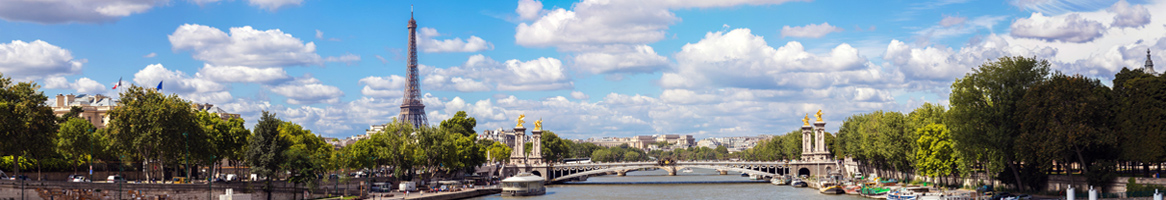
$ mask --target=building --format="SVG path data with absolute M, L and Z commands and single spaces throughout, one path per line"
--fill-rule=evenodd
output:
M 219 117 L 225 120 L 232 119 L 240 118 L 242 117 L 238 114 L 228 113 L 220 108 L 214 108 L 212 104 L 207 103 L 201 104 L 193 103 L 195 104 L 191 104 L 192 109 L 199 111 L 206 111 L 219 115 Z
M 625 144 L 632 148 L 647 149 L 655 149 L 660 147 L 656 144 L 663 143 L 669 143 L 670 145 L 666 146 L 667 149 L 692 147 L 695 143 L 694 138 L 690 135 L 680 135 L 668 134 L 666 135 L 654 135 L 634 136 L 625 138 L 605 137 L 597 139 L 594 138 L 583 141 L 601 146 L 612 147 L 620 146 Z
M 407 72 L 407 86 L 404 90 L 404 99 L 402 100 L 401 111 L 398 119 L 408 124 L 411 124 L 415 127 L 421 127 L 428 124 L 424 108 L 422 101 L 420 88 L 419 84 L 418 61 L 416 50 L 416 30 L 417 26 L 416 21 L 412 18 L 412 14 L 407 26 L 409 33 Z
M 55 115 L 59 117 L 69 113 L 73 107 L 79 107 L 82 111 L 77 117 L 88 121 L 99 129 L 104 128 L 108 125 L 109 119 L 108 112 L 117 107 L 117 102 L 111 98 L 100 94 L 94 95 L 88 95 L 84 94 L 78 95 L 71 94 L 67 95 L 58 94 L 54 100 L 55 103 L 51 107 Z
M 1153 64 L 1151 58 L 1150 50 L 1148 48 L 1147 53 L 1147 58 L 1145 62 L 1144 71 L 1149 74 L 1153 75 L 1157 75 L 1157 74 L 1153 68 Z
M 714 149 L 720 146 L 721 146 L 721 144 L 715 140 L 714 140 L 710 138 L 706 138 L 706 139 L 699 140 L 696 144 L 697 147 L 706 147 L 712 149 Z

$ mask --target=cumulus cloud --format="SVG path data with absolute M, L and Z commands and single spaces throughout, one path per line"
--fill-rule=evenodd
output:
M 477 91 L 487 91 L 492 86 L 495 90 L 510 91 L 538 91 L 568 89 L 573 88 L 573 83 L 566 77 L 561 61 L 557 59 L 544 57 L 527 61 L 522 61 L 515 59 L 499 62 L 482 55 L 473 55 L 461 66 L 442 68 L 437 68 L 421 65 L 419 70 L 424 77 L 422 81 L 425 88 L 432 88 L 439 90 L 464 91 L 468 92 Z
M 314 77 L 306 76 L 289 82 L 278 85 L 268 87 L 269 90 L 277 94 L 287 97 L 287 103 L 294 104 L 311 104 L 322 103 L 333 104 L 339 102 L 339 98 L 345 94 L 340 89 L 334 86 L 324 84 Z
M 311 65 L 322 65 L 325 60 L 315 52 L 317 48 L 313 42 L 304 43 L 299 39 L 278 29 L 264 30 L 256 30 L 249 26 L 239 27 L 232 27 L 229 34 L 213 27 L 195 24 L 184 24 L 176 29 L 168 38 L 174 51 L 190 51 L 195 59 L 205 61 L 211 64 L 218 65 L 260 67 L 277 67 Z
M 677 62 L 676 72 L 667 72 L 662 75 L 660 83 L 663 88 L 688 88 L 724 86 L 731 87 L 754 88 L 797 87 L 819 88 L 838 83 L 868 82 L 888 77 L 877 69 L 873 69 L 866 58 L 860 56 L 857 49 L 847 44 L 841 44 L 822 55 L 807 53 L 801 43 L 792 41 L 778 48 L 770 47 L 763 37 L 752 34 L 750 29 L 736 29 L 728 32 L 709 32 L 701 41 L 683 46 L 681 51 L 675 55 Z
M 440 40 L 434 38 L 442 35 L 436 29 L 425 27 L 420 27 L 418 35 L 418 45 L 424 52 L 474 52 L 494 49 L 493 48 L 493 44 L 482 39 L 476 36 L 470 36 L 470 38 L 466 40 L 459 38 Z
M 98 82 L 90 79 L 86 77 L 79 78 L 74 82 L 68 82 L 67 78 L 61 77 L 49 77 L 51 78 L 46 78 L 43 82 L 45 89 L 71 89 L 83 94 L 98 94 L 106 92 L 107 90 L 105 85 Z
M 100 23 L 113 22 L 123 17 L 147 11 L 156 6 L 168 2 L 164 0 L 97 0 L 75 1 L 56 1 L 1 0 L 0 5 L 0 18 L 10 21 L 17 21 L 47 24 L 76 23 Z
M 361 91 L 363 95 L 372 97 L 385 98 L 398 98 L 403 96 L 403 91 L 407 84 L 407 81 L 404 77 L 396 75 L 392 75 L 387 77 L 382 77 L 370 76 L 359 80 L 358 82 L 365 85 Z
M 14 77 L 14 79 L 21 81 L 33 80 L 47 77 L 69 75 L 80 73 L 85 60 L 74 60 L 70 51 L 41 40 L 26 42 L 19 40 L 14 40 L 9 43 L 0 43 L 0 73 L 2 73 L 7 77 Z
M 582 92 L 578 91 L 572 91 L 570 94 L 571 98 L 578 100 L 585 100 L 590 98 L 590 96 Z
M 1107 11 L 1114 13 L 1113 21 L 1111 26 L 1120 27 L 1143 27 L 1151 21 L 1151 15 L 1146 7 L 1142 5 L 1135 5 L 1131 6 L 1126 0 L 1120 0 L 1107 9 Z
M 658 55 L 651 46 L 643 45 L 609 45 L 602 50 L 588 52 L 579 54 L 574 57 L 575 67 L 584 72 L 595 74 L 617 74 L 652 73 L 668 66 L 668 58 Z
M 1028 18 L 1021 18 L 1014 21 L 1011 26 L 1011 35 L 1015 37 L 1028 38 L 1050 41 L 1055 41 L 1079 43 L 1089 42 L 1103 35 L 1105 28 L 1100 22 L 1082 18 L 1079 14 L 1075 13 L 1056 16 L 1046 16 L 1038 12 L 1033 14 Z
M 197 76 L 207 78 L 207 79 L 219 82 L 246 82 L 268 84 L 276 84 L 291 80 L 292 78 L 281 68 L 255 68 L 240 66 L 216 66 L 209 64 L 205 64 L 204 67 L 199 70 Z
M 233 100 L 232 96 L 229 92 L 229 86 L 201 77 L 188 75 L 184 72 L 176 70 L 170 70 L 166 68 L 161 64 L 151 64 L 134 74 L 133 82 L 137 85 L 148 88 L 152 88 L 161 82 L 163 85 L 163 92 L 168 93 L 174 93 L 186 99 L 200 103 L 210 103 L 215 104 L 229 102 Z
M 518 5 L 516 9 L 516 13 L 518 13 L 520 19 L 525 20 L 532 20 L 537 19 L 542 12 L 543 12 L 542 8 L 543 6 L 541 2 L 536 0 L 519 0 Z
M 792 27 L 788 26 L 783 26 L 780 32 L 783 37 L 791 37 L 814 38 L 819 38 L 833 32 L 839 32 L 844 31 L 844 29 L 836 27 L 825 22 L 821 24 L 811 24 L 803 26 Z

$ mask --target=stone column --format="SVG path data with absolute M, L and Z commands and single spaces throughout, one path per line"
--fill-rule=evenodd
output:
M 811 131 L 812 127 L 808 126 L 804 126 L 801 128 L 802 132 L 802 141 L 803 139 L 802 148 L 802 159 L 804 160 L 808 160 L 809 154 L 814 151 L 813 150 L 813 146 L 811 142 L 813 138 L 812 137 Z
M 525 140 L 525 128 L 521 127 L 514 128 L 515 143 L 512 148 L 512 153 L 510 159 L 512 164 L 525 164 L 526 161 L 524 153 L 525 152 L 524 148 Z
M 822 159 L 828 159 L 829 153 L 828 148 L 825 142 L 825 136 L 824 127 L 826 123 L 822 121 L 814 122 L 814 127 L 813 127 L 815 135 L 816 144 L 815 153 L 820 154 Z
M 539 163 L 543 163 L 541 155 L 541 136 L 542 130 L 534 130 L 530 133 L 532 133 L 532 137 L 530 142 L 532 142 L 532 149 L 528 159 L 535 164 Z

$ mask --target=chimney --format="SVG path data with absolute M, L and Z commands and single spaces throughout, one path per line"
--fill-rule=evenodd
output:
M 56 106 L 54 107 L 63 107 L 65 106 L 64 95 L 59 93 L 58 94 L 55 99 L 56 103 Z
M 72 94 L 68 94 L 70 95 L 66 95 L 66 100 L 65 98 L 66 102 L 65 100 L 66 105 L 70 104 L 74 101 L 76 96 Z

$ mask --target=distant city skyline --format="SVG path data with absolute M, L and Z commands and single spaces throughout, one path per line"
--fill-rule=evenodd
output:
M 1002 56 L 1024 56 L 1050 60 L 1053 70 L 1099 78 L 1107 85 L 1122 67 L 1141 68 L 1147 57 L 1166 63 L 1166 1 L 1057 0 L 1041 1 L 991 1 L 941 0 L 908 2 L 753 0 L 721 1 L 398 1 L 236 0 L 111 0 L 46 2 L 0 1 L 0 73 L 19 81 L 37 81 L 50 99 L 58 94 L 100 94 L 117 98 L 117 81 L 151 88 L 163 81 L 163 92 L 240 114 L 251 129 L 263 109 L 327 137 L 342 138 L 363 134 L 370 125 L 386 123 L 398 115 L 405 86 L 408 31 L 411 5 L 417 22 L 421 89 L 429 123 L 435 125 L 463 110 L 478 121 L 477 131 L 513 128 L 518 115 L 544 120 L 546 128 L 565 138 L 579 139 L 662 134 L 692 135 L 698 139 L 715 137 L 779 135 L 799 129 L 803 117 L 822 110 L 827 132 L 836 133 L 846 116 L 878 110 L 908 112 L 927 101 L 946 106 L 950 83 L 979 65 Z

